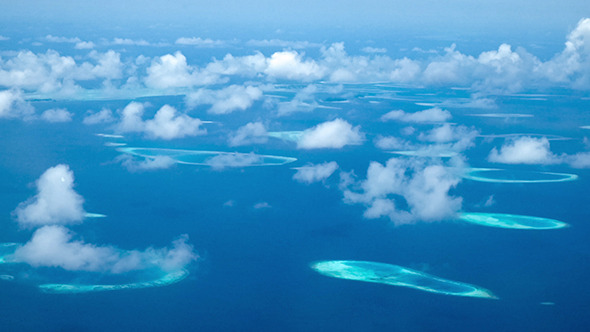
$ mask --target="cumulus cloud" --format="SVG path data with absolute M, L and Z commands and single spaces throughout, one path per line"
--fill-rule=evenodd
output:
M 421 133 L 418 137 L 419 140 L 437 143 L 440 147 L 446 146 L 449 150 L 456 151 L 463 151 L 473 146 L 475 138 L 480 134 L 476 129 L 467 127 L 462 125 L 443 124 L 443 125 L 436 127 L 425 133 Z
M 58 108 L 60 109 L 51 109 L 44 111 L 41 115 L 41 119 L 45 121 L 53 123 L 68 122 L 72 121 L 73 114 L 62 108 Z
M 553 154 L 550 150 L 550 145 L 549 140 L 545 137 L 537 138 L 525 136 L 523 137 L 507 140 L 505 144 L 501 147 L 499 152 L 495 147 L 489 154 L 488 159 L 491 162 L 511 164 L 551 164 L 559 162 L 558 157 Z
M 198 68 L 188 65 L 186 57 L 179 51 L 174 54 L 168 54 L 155 58 L 147 69 L 147 75 L 144 80 L 146 85 L 151 88 L 162 89 L 168 89 L 192 87 L 198 85 L 202 85 L 218 83 L 220 78 L 216 75 L 210 75 L 206 72 L 199 72 Z
M 452 116 L 450 112 L 437 107 L 432 108 L 412 113 L 408 113 L 402 110 L 394 110 L 384 114 L 381 118 L 382 121 L 386 121 L 395 120 L 405 122 L 412 122 L 416 123 L 427 122 L 444 122 L 452 118 Z
M 570 156 L 566 156 L 565 159 L 567 163 L 571 166 L 575 168 L 590 168 L 590 152 L 582 152 Z
M 302 55 L 294 51 L 274 52 L 268 60 L 267 58 L 267 66 L 264 72 L 270 77 L 273 78 L 304 81 L 311 81 L 323 78 L 325 70 L 313 60 L 303 60 Z
M 303 149 L 334 148 L 341 148 L 347 145 L 360 145 L 364 140 L 364 134 L 360 132 L 360 126 L 353 127 L 351 124 L 344 120 L 339 118 L 332 121 L 325 122 L 318 125 L 305 131 L 297 144 L 298 148 Z
M 75 235 L 63 226 L 54 225 L 52 226 L 45 226 L 35 231 L 31 239 L 16 250 L 12 258 L 16 262 L 26 263 L 34 267 L 57 267 L 71 271 L 83 271 L 117 273 L 123 273 L 131 271 L 158 268 L 165 271 L 174 271 L 183 268 L 198 257 L 191 245 L 187 243 L 189 237 L 184 235 L 173 242 L 171 248 L 149 248 L 143 251 L 135 250 L 124 250 L 111 246 L 101 246 L 74 239 Z
M 293 175 L 293 179 L 299 182 L 309 184 L 317 182 L 323 181 L 328 178 L 337 170 L 339 166 L 336 162 L 332 161 L 333 162 L 327 162 L 320 164 L 310 164 L 306 166 L 302 167 L 294 168 L 298 171 Z
M 287 102 L 283 102 L 279 103 L 278 107 L 277 112 L 279 116 L 287 115 L 296 112 L 307 112 L 312 111 L 320 105 L 315 101 L 314 94 L 318 92 L 318 89 L 316 85 L 309 85 L 297 92 L 295 96 L 291 101 Z
M 415 146 L 406 140 L 397 137 L 391 136 L 382 136 L 378 135 L 375 140 L 375 146 L 381 149 L 387 150 L 391 150 L 396 149 L 394 150 L 411 149 Z
M 461 207 L 462 199 L 451 195 L 449 191 L 456 186 L 461 180 L 459 176 L 443 165 L 439 164 L 430 164 L 414 159 L 390 158 L 385 165 L 375 162 L 371 162 L 367 171 L 367 178 L 358 182 L 345 174 L 341 186 L 345 202 L 349 204 L 363 204 L 366 208 L 364 215 L 367 218 L 378 218 L 386 216 L 397 225 L 421 221 L 429 222 L 443 220 L 453 217 Z
M 83 124 L 87 125 L 91 125 L 105 123 L 111 123 L 115 121 L 115 119 L 111 110 L 106 108 L 102 108 L 99 112 L 89 112 L 89 114 L 87 114 L 83 120 Z
M 208 112 L 214 114 L 228 114 L 238 110 L 241 111 L 245 110 L 251 107 L 255 101 L 261 99 L 263 94 L 261 89 L 257 87 L 248 85 L 247 86 L 231 85 L 220 90 L 200 89 L 193 93 L 187 95 L 186 100 L 187 105 L 191 108 L 204 104 L 212 105 Z
M 0 86 L 30 90 L 62 97 L 74 95 L 82 90 L 78 82 L 91 81 L 99 79 L 109 80 L 121 78 L 123 65 L 120 60 L 120 55 L 112 50 L 104 53 L 92 52 L 88 55 L 88 61 L 77 63 L 72 56 L 63 56 L 53 50 L 49 50 L 45 53 L 36 54 L 30 51 L 20 51 L 15 55 L 0 62 Z
M 159 138 L 168 140 L 172 139 L 205 134 L 206 130 L 201 128 L 203 121 L 178 112 L 174 107 L 167 105 L 162 106 L 156 113 L 153 119 L 142 120 L 143 114 L 145 109 L 145 105 L 137 102 L 130 102 L 121 112 L 121 119 L 116 125 L 116 130 L 121 133 L 132 132 L 145 133 L 147 137 L 156 139 Z
M 230 146 L 238 146 L 254 144 L 262 144 L 268 142 L 268 134 L 264 125 L 260 122 L 251 122 L 241 127 L 234 133 L 229 136 L 228 142 Z
M 225 168 L 236 167 L 245 167 L 254 165 L 262 162 L 262 157 L 253 153 L 226 153 L 215 156 L 206 160 L 206 164 L 217 170 L 221 170 Z
M 37 194 L 19 205 L 14 212 L 17 220 L 21 226 L 28 227 L 32 227 L 53 224 L 65 224 L 80 223 L 84 219 L 85 213 L 83 206 L 84 199 L 74 189 L 74 176 L 68 165 L 60 164 L 45 171 L 36 182 L 37 190 Z
M 9 119 L 20 118 L 27 120 L 32 119 L 34 114 L 34 109 L 29 103 L 25 101 L 22 92 L 19 90 L 5 90 L 0 92 L 0 119 L 3 118 Z
M 175 160 L 167 156 L 156 156 L 144 159 L 139 161 L 127 154 L 123 154 L 116 158 L 116 162 L 121 162 L 121 164 L 131 172 L 149 171 L 163 169 L 167 169 L 171 167 L 176 164 Z

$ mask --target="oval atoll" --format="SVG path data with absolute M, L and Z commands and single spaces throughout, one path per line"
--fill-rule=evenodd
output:
M 365 261 L 324 261 L 313 263 L 310 267 L 322 275 L 331 277 L 397 286 L 407 287 L 429 292 L 447 295 L 496 299 L 497 297 L 488 290 L 474 285 L 445 279 L 434 276 L 418 271 L 396 265 Z

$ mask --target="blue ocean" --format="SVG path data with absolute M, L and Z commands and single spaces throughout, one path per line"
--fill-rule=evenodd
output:
M 463 179 L 451 192 L 463 198 L 462 211 L 546 217 L 564 222 L 570 227 L 546 230 L 523 230 L 484 226 L 453 220 L 396 225 L 386 218 L 363 219 L 364 206 L 344 203 L 337 173 L 318 183 L 305 184 L 293 180 L 297 167 L 336 160 L 340 169 L 365 178 L 370 161 L 383 164 L 391 158 L 421 158 L 396 155 L 371 145 L 376 136 L 399 132 L 400 124 L 380 121 L 380 116 L 395 108 L 410 112 L 425 109 L 419 105 L 463 98 L 462 91 L 363 84 L 340 86 L 342 98 L 333 102 L 320 94 L 319 99 L 327 108 L 296 115 L 287 123 L 268 125 L 284 131 L 300 131 L 328 118 L 342 117 L 362 127 L 367 143 L 337 149 L 301 150 L 291 141 L 272 138 L 264 145 L 226 146 L 224 136 L 250 119 L 263 118 L 268 110 L 260 103 L 228 120 L 221 115 L 198 114 L 207 121 L 208 135 L 159 142 L 137 135 L 106 137 L 95 134 L 112 133 L 112 125 L 83 126 L 80 120 L 88 109 L 123 109 L 130 100 L 79 101 L 31 100 L 36 109 L 66 108 L 75 115 L 72 122 L 52 124 L 11 120 L 1 121 L 2 181 L 0 208 L 4 212 L 0 241 L 7 243 L 26 243 L 32 232 L 17 225 L 12 211 L 35 192 L 35 181 L 47 168 L 66 163 L 75 174 L 75 190 L 83 196 L 85 211 L 107 215 L 70 227 L 88 243 L 112 244 L 122 249 L 166 246 L 180 234 L 187 234 L 199 258 L 187 267 L 190 276 L 168 286 L 66 294 L 42 293 L 36 286 L 43 283 L 132 282 L 85 272 L 72 273 L 49 267 L 33 269 L 21 265 L 1 264 L 0 274 L 15 277 L 0 282 L 1 302 L 0 324 L 3 331 L 161 331 L 165 330 L 228 331 L 280 330 L 285 331 L 524 331 L 584 331 L 590 323 L 588 316 L 590 289 L 586 280 L 590 265 L 588 194 L 590 171 L 562 165 L 501 165 L 488 162 L 489 150 L 502 145 L 506 135 L 521 134 L 555 137 L 551 144 L 554 153 L 571 153 L 579 149 L 588 130 L 579 127 L 590 122 L 585 112 L 590 106 L 589 100 L 559 91 L 542 96 L 497 96 L 495 114 L 527 114 L 533 117 L 472 116 L 490 111 L 470 107 L 452 108 L 453 121 L 479 130 L 475 146 L 465 152 L 465 161 L 471 168 L 504 168 L 506 177 L 544 178 L 539 172 L 577 174 L 575 181 L 540 183 L 501 183 Z M 323 276 L 310 267 L 314 262 L 333 260 L 367 261 L 399 265 L 434 276 L 480 286 L 494 293 L 496 299 L 445 295 L 375 282 L 370 283 Z M 297 158 L 292 164 L 217 168 L 209 166 L 177 163 L 166 169 L 130 171 L 117 159 L 123 153 L 109 142 L 131 147 L 251 153 Z M 159 108 L 165 104 L 182 107 L 182 97 L 147 97 L 134 100 Z M 285 86 L 283 95 L 293 97 L 293 87 Z M 492 196 L 494 204 L 484 204 Z

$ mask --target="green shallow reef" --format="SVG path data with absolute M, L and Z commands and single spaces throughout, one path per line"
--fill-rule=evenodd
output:
M 183 268 L 172 271 L 163 271 L 159 269 L 148 271 L 136 271 L 139 273 L 131 275 L 129 282 L 125 282 L 108 284 L 76 283 L 43 283 L 35 285 L 43 292 L 57 294 L 71 294 L 92 292 L 137 289 L 166 286 L 180 282 L 189 275 L 189 271 Z M 31 280 L 41 280 L 54 279 L 43 273 L 37 274 L 35 269 L 29 270 L 31 267 L 26 264 L 12 262 L 9 257 L 11 256 L 19 245 L 18 243 L 0 243 L 0 280 L 7 281 L 24 281 L 28 279 L 19 278 L 9 274 L 5 274 L 7 268 L 11 271 L 24 276 L 36 274 Z M 95 280 L 103 276 L 93 275 L 90 280 Z M 88 272 L 80 272 L 80 275 L 90 276 Z M 77 272 L 69 272 L 68 274 L 72 273 L 77 277 Z M 70 280 L 79 278 L 75 277 Z
M 167 157 L 173 160 L 177 163 L 182 164 L 206 166 L 211 166 L 220 161 L 233 161 L 240 166 L 266 166 L 281 165 L 293 162 L 297 160 L 296 158 L 280 156 L 264 155 L 259 155 L 252 153 L 227 152 L 217 151 L 184 150 L 176 149 L 152 148 L 128 147 L 123 147 L 116 149 L 120 152 L 145 158 Z
M 434 276 L 418 271 L 396 265 L 365 261 L 322 261 L 311 264 L 311 268 L 323 275 L 336 278 L 369 282 L 397 286 L 407 287 L 434 293 L 447 295 L 471 297 L 497 299 L 495 295 L 488 290 L 474 285 L 445 279 Z
M 167 286 L 179 282 L 188 276 L 189 272 L 184 269 L 183 269 L 167 273 L 160 278 L 148 281 L 137 282 L 122 284 L 109 284 L 105 285 L 99 284 L 94 285 L 90 284 L 42 284 L 38 286 L 40 290 L 46 293 L 61 294 L 84 293 L 90 292 L 109 291 L 131 289 L 136 289 Z
M 577 174 L 546 172 L 532 172 L 514 171 L 502 169 L 482 168 L 471 168 L 462 176 L 466 179 L 483 182 L 496 183 L 540 183 L 563 182 L 578 180 Z
M 478 213 L 467 212 L 459 214 L 459 219 L 463 221 L 484 226 L 504 228 L 514 229 L 537 230 L 558 229 L 568 227 L 568 224 L 557 220 L 545 218 L 521 215 L 504 214 L 496 213 Z

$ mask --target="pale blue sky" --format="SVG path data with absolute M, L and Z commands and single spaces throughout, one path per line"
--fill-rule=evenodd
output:
M 419 0 L 369 0 L 361 1 L 339 0 L 274 1 L 268 0 L 242 1 L 235 0 L 203 1 L 179 0 L 174 2 L 158 0 L 154 1 L 122 0 L 87 1 L 67 0 L 56 1 L 40 0 L 8 1 L 3 0 L 0 18 L 4 29 L 15 23 L 33 24 L 63 23 L 92 24 L 95 28 L 132 27 L 173 27 L 194 30 L 226 30 L 250 28 L 259 32 L 264 30 L 275 31 L 279 29 L 293 32 L 299 30 L 342 29 L 346 31 L 367 32 L 378 30 L 385 31 L 401 31 L 432 34 L 444 32 L 469 35 L 476 33 L 487 34 L 507 34 L 511 31 L 518 31 L 522 34 L 541 33 L 555 33 L 561 37 L 573 28 L 580 18 L 590 16 L 590 3 L 586 0 L 575 0 L 564 2 L 545 0 L 538 1 L 516 0 L 485 0 L 481 1 L 453 0 L 442 2 Z

